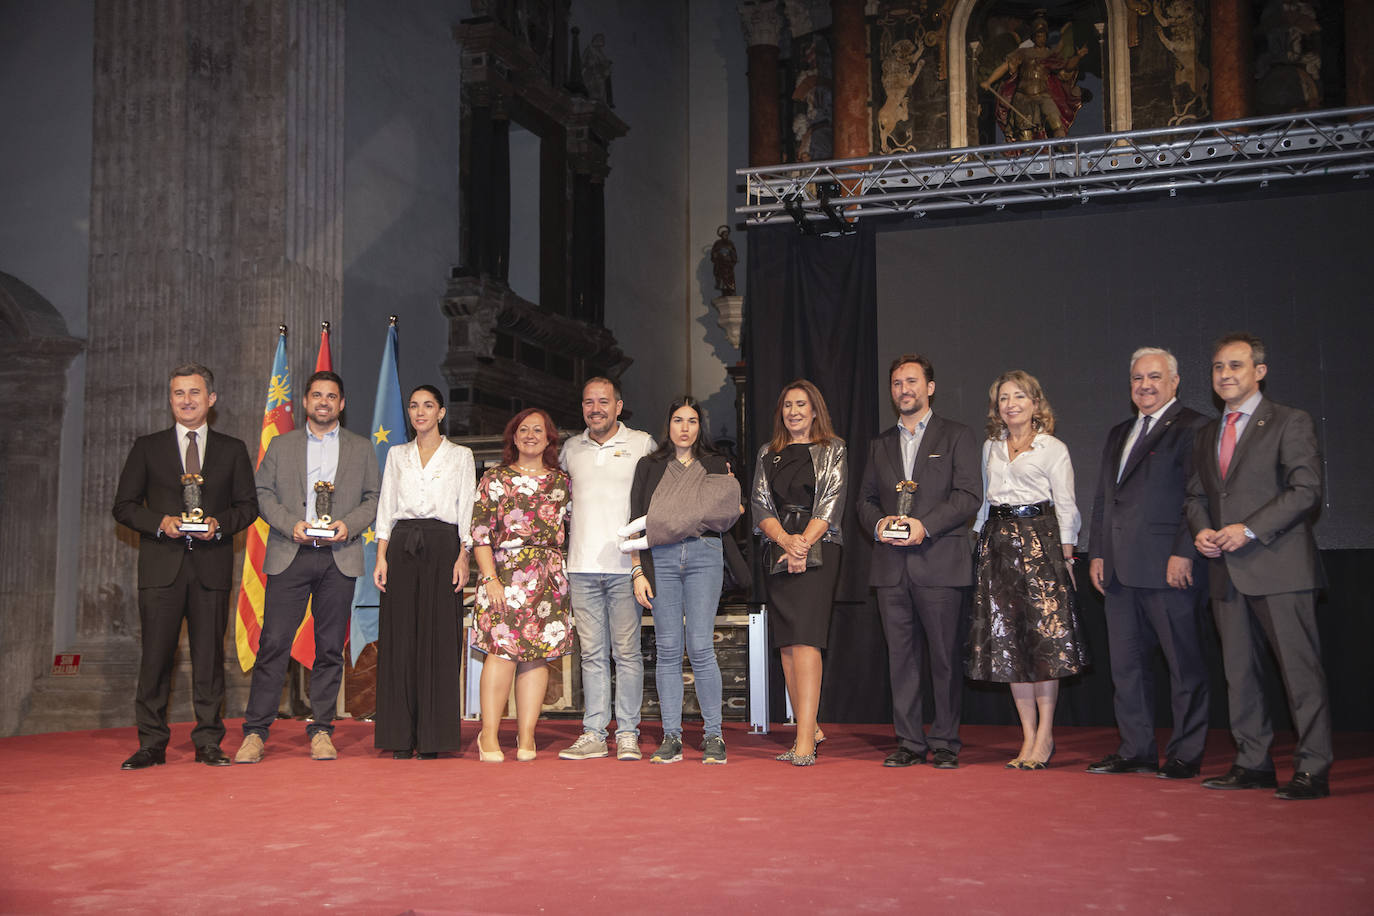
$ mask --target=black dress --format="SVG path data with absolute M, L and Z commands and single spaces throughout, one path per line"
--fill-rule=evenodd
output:
M 775 551 L 770 542 L 765 559 L 771 645 L 775 646 L 806 645 L 824 649 L 827 643 L 842 550 L 841 545 L 828 541 L 820 541 L 822 564 L 799 574 L 768 572 Z M 816 482 L 809 444 L 787 445 L 780 454 L 769 456 L 765 462 L 765 471 L 780 522 L 787 516 L 787 507 L 802 507 L 801 524 L 783 525 L 789 534 L 796 534 L 804 530 L 814 503 Z

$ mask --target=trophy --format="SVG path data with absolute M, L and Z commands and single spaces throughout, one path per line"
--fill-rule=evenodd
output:
M 332 503 L 334 487 L 333 483 L 328 481 L 319 481 L 314 486 L 315 494 L 315 517 L 311 519 L 305 531 L 305 535 L 312 538 L 332 539 L 337 533 L 330 526 L 332 522 Z
M 205 514 L 201 506 L 203 478 L 200 474 L 183 474 L 180 479 L 183 489 L 183 511 L 180 517 L 180 532 L 185 535 L 207 533 L 211 527 L 205 520 Z
M 909 517 L 914 497 L 918 485 L 915 481 L 905 480 L 898 482 L 895 486 L 897 497 L 896 516 L 902 518 Z M 909 523 L 892 521 L 881 531 L 882 537 L 899 540 L 905 540 L 911 536 L 911 527 Z

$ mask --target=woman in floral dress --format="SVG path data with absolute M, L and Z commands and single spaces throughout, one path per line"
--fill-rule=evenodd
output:
M 479 760 L 498 763 L 505 758 L 498 743 L 498 727 L 514 679 L 517 723 L 517 761 L 535 759 L 534 727 L 541 711 L 548 680 L 547 660 L 563 656 L 572 649 L 573 633 L 564 563 L 565 524 L 571 498 L 568 476 L 558 467 L 558 430 L 546 412 L 532 407 L 516 415 L 505 427 L 502 464 L 487 471 L 479 481 L 472 528 L 475 558 L 480 572 L 476 602 L 476 648 L 488 654 L 480 678 L 482 728 L 478 737 Z

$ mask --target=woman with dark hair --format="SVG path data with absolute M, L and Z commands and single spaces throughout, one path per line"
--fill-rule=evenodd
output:
M 480 573 L 475 616 L 475 647 L 487 654 L 480 676 L 481 730 L 478 736 L 479 760 L 498 763 L 504 759 L 497 740 L 500 721 L 514 680 L 517 723 L 517 761 L 533 760 L 536 755 L 534 733 L 548 682 L 548 660 L 568 654 L 574 641 L 564 564 L 565 523 L 571 500 L 568 476 L 559 468 L 558 431 L 548 413 L 532 407 L 514 416 L 504 429 L 503 463 L 485 472 L 479 484 L 472 531 L 474 554 Z
M 797 724 L 795 745 L 777 758 L 802 767 L 815 764 L 817 745 L 825 739 L 817 721 L 822 672 L 821 650 L 826 647 L 842 550 L 841 522 L 847 486 L 847 446 L 834 432 L 824 398 L 812 382 L 800 378 L 783 387 L 775 411 L 772 441 L 760 450 L 755 469 L 751 506 L 754 529 L 766 539 L 765 563 L 771 643 L 779 648 L 787 689 Z
M 976 587 L 965 671 L 970 679 L 1009 683 L 1023 731 L 1022 748 L 1006 768 L 1030 770 L 1046 769 L 1054 750 L 1053 721 L 1059 690 L 1058 679 L 1078 673 L 1088 661 L 1075 606 L 1074 551 L 1081 520 L 1075 501 L 1073 468 L 1067 446 L 1052 435 L 1055 427 L 1054 413 L 1037 379 L 1020 370 L 1003 373 L 990 387 L 987 432 L 982 459 L 985 498 L 973 528 L 980 533 L 976 551 Z
M 724 562 L 720 532 L 727 531 L 742 512 L 739 486 L 726 459 L 709 448 L 702 439 L 708 426 L 703 406 L 688 395 L 670 405 L 662 447 L 638 461 L 631 491 L 631 527 L 642 523 L 646 536 L 635 543 L 632 577 L 637 602 L 653 614 L 656 650 L 655 677 L 664 735 L 661 745 L 651 758 L 652 763 L 673 763 L 683 760 L 682 719 L 683 694 L 682 659 L 685 650 L 691 663 L 696 696 L 704 722 L 703 764 L 726 764 L 727 755 L 722 733 L 722 681 L 714 647 L 714 624 L 722 586 Z
M 410 392 L 407 413 L 415 438 L 388 451 L 375 524 L 377 555 L 373 579 L 381 595 L 378 648 L 376 748 L 392 750 L 394 759 L 431 758 L 460 749 L 458 644 L 462 609 L 461 592 L 469 577 L 468 554 L 475 482 L 474 458 L 470 450 L 449 441 L 440 431 L 446 412 L 442 394 L 434 386 L 422 385 Z

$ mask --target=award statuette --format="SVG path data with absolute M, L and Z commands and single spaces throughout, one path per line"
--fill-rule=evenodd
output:
M 183 488 L 183 511 L 180 517 L 179 530 L 184 535 L 207 533 L 211 527 L 205 520 L 205 514 L 201 506 L 203 477 L 198 474 L 184 474 L 179 478 Z
M 311 519 L 305 531 L 305 535 L 312 538 L 332 539 L 336 533 L 330 526 L 332 522 L 332 502 L 334 486 L 330 481 L 319 481 L 314 485 L 315 495 L 315 518 Z
M 898 482 L 895 486 L 897 494 L 897 503 L 896 516 L 904 518 L 909 517 L 914 497 L 918 485 L 915 481 L 906 480 Z M 892 539 L 905 540 L 911 536 L 911 525 L 904 522 L 891 521 L 881 532 L 883 537 Z

